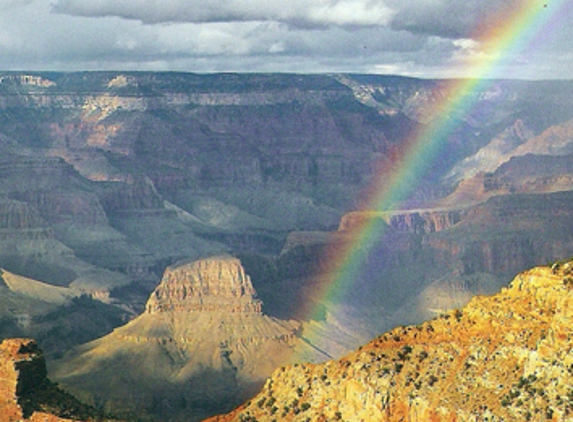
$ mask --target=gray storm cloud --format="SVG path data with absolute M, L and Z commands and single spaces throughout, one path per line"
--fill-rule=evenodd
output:
M 30 4 L 35 0 L 2 0 L 0 3 L 0 11 L 5 10 L 7 10 L 11 8 L 21 6 L 25 6 Z
M 276 0 L 272 1 L 232 0 L 166 0 L 162 1 L 136 0 L 129 1 L 105 0 L 57 0 L 53 6 L 53 12 L 73 15 L 94 17 L 115 16 L 127 19 L 139 20 L 146 23 L 187 22 L 196 23 L 242 21 L 276 21 L 285 22 L 295 26 L 336 25 L 387 25 L 395 13 L 383 1 L 371 0 Z
M 0 0 L 0 55 L 4 69 L 87 70 L 127 69 L 133 70 L 233 71 L 394 73 L 422 77 L 457 77 L 471 74 L 464 59 L 482 55 L 479 42 L 474 37 L 478 27 L 483 30 L 488 18 L 499 16 L 500 7 L 515 8 L 517 2 L 538 2 L 534 0 L 279 0 L 272 1 L 246 0 Z M 526 78 L 572 78 L 573 42 L 573 1 L 539 0 L 554 17 L 549 28 L 519 55 L 504 59 L 511 65 L 503 75 Z
M 536 7 L 543 13 L 554 13 L 552 7 L 559 5 L 559 1 L 541 0 L 437 0 L 433 1 L 407 0 L 386 0 L 388 6 L 395 11 L 390 26 L 397 30 L 406 30 L 413 33 L 430 35 L 453 39 L 471 38 L 480 33 L 488 32 L 500 25 L 504 25 L 518 10 L 523 9 L 524 5 L 528 9 Z M 559 11 L 562 19 L 568 14 L 569 25 L 571 25 L 571 17 L 572 1 L 566 1 Z
M 53 5 L 53 12 L 77 16 L 94 17 L 113 16 L 140 21 L 147 24 L 177 22 L 203 23 L 209 22 L 258 21 L 274 21 L 283 22 L 295 27 L 334 26 L 389 26 L 396 30 L 405 30 L 413 33 L 437 36 L 454 39 L 471 37 L 474 33 L 477 26 L 482 25 L 501 10 L 513 10 L 524 0 L 434 0 L 430 1 L 418 0 L 276 0 L 272 1 L 250 0 L 134 0 L 127 1 L 107 0 L 57 0 Z

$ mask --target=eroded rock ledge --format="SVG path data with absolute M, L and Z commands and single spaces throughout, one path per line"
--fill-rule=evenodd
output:
M 105 419 L 94 410 L 80 403 L 74 398 L 61 390 L 47 378 L 47 372 L 45 360 L 42 352 L 34 340 L 17 338 L 3 340 L 0 344 L 0 422 L 17 422 L 25 421 L 38 422 L 105 421 L 112 422 L 112 419 Z

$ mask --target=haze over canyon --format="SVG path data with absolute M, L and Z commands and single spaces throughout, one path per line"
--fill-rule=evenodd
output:
M 195 421 L 231 410 L 256 394 L 274 370 L 287 364 L 317 364 L 348 355 L 366 365 L 368 351 L 379 354 L 373 342 L 361 352 L 347 354 L 393 328 L 430 319 L 466 305 L 474 295 L 495 294 L 523 270 L 573 256 L 573 81 L 492 81 L 469 92 L 474 107 L 462 115 L 453 110 L 446 118 L 453 129 L 441 144 L 437 159 L 424 161 L 403 200 L 384 210 L 368 209 L 367 192 L 397 170 L 412 134 L 431 126 L 435 109 L 449 94 L 443 82 L 391 76 L 339 74 L 205 74 L 126 72 L 40 73 L 0 72 L 0 338 L 31 337 L 43 351 L 51 379 L 86 403 L 118 418 L 155 421 Z M 349 263 L 353 279 L 332 284 L 332 265 L 346 247 L 361 248 L 355 237 L 365 223 L 377 227 L 381 234 L 359 263 Z M 323 368 L 328 377 L 341 372 L 325 364 L 275 374 L 272 383 L 288 384 L 284 377 L 306 382 Z M 304 399 L 314 407 L 323 393 L 305 389 L 298 398 L 285 395 L 282 411 L 295 421 L 290 401 Z M 255 408 L 255 400 L 240 410 L 263 418 L 273 407 L 264 404 Z M 412 413 L 401 395 L 386 399 L 386 407 Z M 355 408 L 327 407 L 325 417 L 350 417 Z M 516 395 L 501 415 L 525 415 L 526 410 L 514 409 Z M 380 345 L 392 355 L 407 344 L 402 341 Z M 480 311 L 464 311 L 463 329 L 471 331 L 466 315 L 481 321 Z M 546 274 L 558 290 L 567 274 Z M 19 346 L 5 341 L 6 354 L 18 354 Z M 400 371 L 380 383 L 403 381 Z M 476 409 L 467 408 L 458 415 L 460 421 Z M 518 291 L 516 280 L 508 291 Z

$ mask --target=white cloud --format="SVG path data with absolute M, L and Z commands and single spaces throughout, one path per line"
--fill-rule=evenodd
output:
M 475 49 L 479 46 L 478 42 L 472 39 L 464 38 L 460 39 L 457 39 L 452 42 L 454 46 L 459 47 L 464 50 L 471 50 Z
M 273 44 L 268 48 L 269 53 L 281 53 L 285 51 L 285 47 L 283 42 L 277 42 Z
M 524 0 L 441 0 L 437 1 L 431 0 L 424 1 L 416 0 L 388 0 L 389 4 L 397 11 L 391 23 L 392 27 L 396 29 L 402 29 L 417 33 L 455 39 L 460 38 L 469 38 L 474 36 L 477 28 L 484 25 L 501 10 L 518 10 L 519 4 Z M 516 5 L 509 8 L 512 4 Z

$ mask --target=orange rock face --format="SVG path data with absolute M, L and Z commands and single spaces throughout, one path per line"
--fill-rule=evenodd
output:
M 572 263 L 551 267 L 536 268 L 518 275 L 510 285 L 494 296 L 474 298 L 466 307 L 450 312 L 422 325 L 396 328 L 342 359 L 317 365 L 306 364 L 282 368 L 276 371 L 258 396 L 231 414 L 215 418 L 210 421 L 258 420 L 263 421 L 345 420 L 350 421 L 475 421 L 568 421 L 573 419 L 573 390 L 570 385 L 573 357 L 570 352 L 573 347 L 573 316 Z
M 42 412 L 35 412 L 31 414 L 21 403 L 22 397 L 35 393 L 35 390 L 40 389 L 46 380 L 46 368 L 44 358 L 35 341 L 27 339 L 8 339 L 0 343 L 0 422 L 7 422 L 27 420 L 35 422 L 60 422 L 71 421 L 71 419 L 65 419 Z
M 0 343 L 0 404 L 1 414 L 0 419 L 7 422 L 20 420 L 24 418 L 23 410 L 17 401 L 21 395 L 23 389 L 30 388 L 28 380 L 36 379 L 41 381 L 46 376 L 45 363 L 42 356 L 38 353 L 36 344 L 32 340 L 18 339 L 9 339 Z M 36 372 L 30 369 L 36 369 Z
M 25 421 L 36 422 L 88 422 L 104 421 L 111 422 L 113 420 L 100 417 L 94 410 L 82 404 L 58 388 L 47 379 L 46 365 L 43 354 L 33 339 L 5 339 L 0 344 L 0 422 L 21 422 Z

